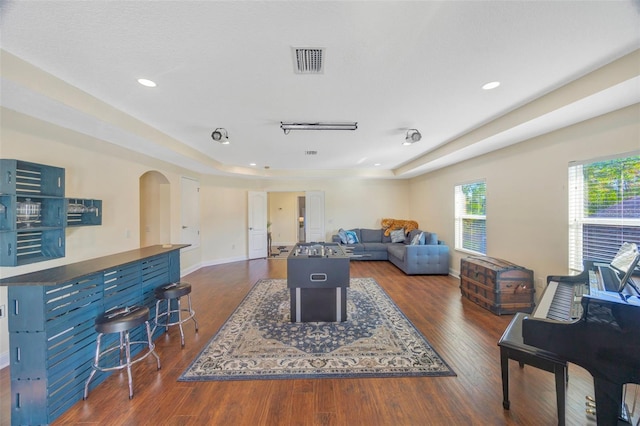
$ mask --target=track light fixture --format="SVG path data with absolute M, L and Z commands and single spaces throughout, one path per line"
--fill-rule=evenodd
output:
M 305 123 L 285 122 L 281 122 L 281 128 L 285 134 L 289 134 L 290 130 L 357 130 L 357 122 L 325 122 Z
M 409 129 L 406 136 L 405 141 L 402 145 L 410 145 L 415 143 L 421 140 L 421 136 L 420 132 L 416 129 Z
M 223 128 L 217 128 L 212 132 L 211 136 L 213 140 L 218 142 L 221 144 L 229 144 L 228 136 L 228 132 Z

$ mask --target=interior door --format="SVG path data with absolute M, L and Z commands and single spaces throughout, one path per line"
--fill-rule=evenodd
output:
M 263 258 L 267 257 L 267 192 L 249 191 L 248 196 L 248 237 L 249 259 Z
M 199 194 L 199 181 L 190 178 L 182 177 L 181 182 L 181 238 L 180 242 L 186 244 L 190 244 L 192 248 L 200 246 L 200 217 Z
M 306 191 L 305 196 L 305 207 L 306 211 L 305 226 L 305 242 L 325 242 L 325 206 L 324 191 Z

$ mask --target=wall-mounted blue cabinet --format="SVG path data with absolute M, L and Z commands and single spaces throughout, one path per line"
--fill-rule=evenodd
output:
M 65 256 L 65 228 L 72 226 L 102 225 L 102 200 L 65 199 L 65 169 L 57 167 L 10 159 L 0 159 L 0 266 L 18 266 L 58 258 Z
M 0 182 L 0 193 L 5 194 L 13 194 L 38 197 L 41 196 L 48 196 L 64 198 L 65 190 L 64 182 L 65 180 L 65 169 L 61 168 L 17 160 L 7 159 L 0 159 L 0 168 L 2 171 L 2 179 Z
M 0 231 L 0 266 L 17 266 L 61 257 L 65 256 L 65 233 L 66 221 L 64 193 L 65 189 L 65 170 L 61 168 L 16 160 L 2 159 L 0 163 Z
M 70 227 L 77 226 L 93 226 L 102 224 L 102 200 L 66 198 L 66 226 Z

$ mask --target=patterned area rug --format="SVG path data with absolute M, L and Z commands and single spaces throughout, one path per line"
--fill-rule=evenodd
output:
M 236 310 L 182 375 L 179 381 L 239 380 L 317 378 L 435 376 L 455 376 L 454 372 L 441 358 L 373 278 L 351 278 L 347 299 L 347 321 L 339 323 L 324 322 L 290 323 L 289 291 L 285 279 L 268 279 L 258 281 Z

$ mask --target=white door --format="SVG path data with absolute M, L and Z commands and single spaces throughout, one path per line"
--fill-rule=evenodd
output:
M 305 194 L 305 211 L 306 215 L 305 220 L 305 242 L 325 242 L 324 191 L 307 191 Z
M 248 191 L 248 224 L 249 228 L 248 235 L 249 259 L 263 258 L 267 257 L 267 192 Z
M 199 191 L 199 181 L 190 178 L 182 177 L 181 182 L 181 237 L 180 242 L 184 244 L 190 244 L 192 248 L 200 246 L 200 222 Z

